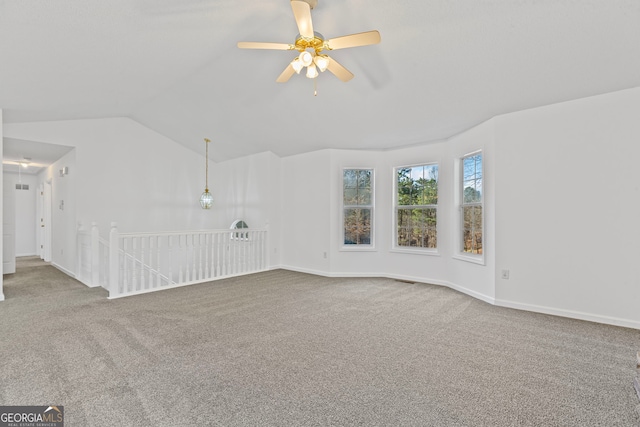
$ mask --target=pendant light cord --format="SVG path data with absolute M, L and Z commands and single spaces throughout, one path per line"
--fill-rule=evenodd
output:
M 206 138 L 205 137 L 206 147 L 206 166 L 205 168 L 206 172 L 205 185 L 205 189 L 208 190 L 208 147 L 210 140 Z

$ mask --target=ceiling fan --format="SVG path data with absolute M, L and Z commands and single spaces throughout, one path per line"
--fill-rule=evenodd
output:
M 241 42 L 237 44 L 238 48 L 247 49 L 296 50 L 300 53 L 285 69 L 276 80 L 276 82 L 283 83 L 288 81 L 295 72 L 299 74 L 302 69 L 306 67 L 306 77 L 313 79 L 319 75 L 318 70 L 322 72 L 328 70 L 345 83 L 355 77 L 351 72 L 323 52 L 332 50 L 376 44 L 381 40 L 379 32 L 375 30 L 366 32 L 343 36 L 326 40 L 323 35 L 313 30 L 311 11 L 317 4 L 317 0 L 291 0 L 291 5 L 299 32 L 293 44 L 261 42 Z

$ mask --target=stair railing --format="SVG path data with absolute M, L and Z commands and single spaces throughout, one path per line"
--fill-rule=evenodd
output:
M 90 286 L 101 286 L 109 290 L 109 298 L 115 298 L 204 282 L 268 270 L 267 249 L 267 229 L 208 230 L 149 233 L 118 233 L 117 223 L 112 223 L 108 241 L 100 238 L 97 223 L 92 223 L 91 233 L 87 232 L 80 224 L 78 231 L 78 258 L 77 279 Z

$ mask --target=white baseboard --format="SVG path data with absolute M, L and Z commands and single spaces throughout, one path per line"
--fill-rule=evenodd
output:
M 432 279 L 428 278 L 403 275 L 399 275 L 383 273 L 373 273 L 369 272 L 365 273 L 329 273 L 321 271 L 306 269 L 290 266 L 278 266 L 274 268 L 277 268 L 328 277 L 377 277 L 421 283 L 437 285 L 447 287 L 488 303 L 494 305 L 495 303 L 495 298 L 485 295 L 481 293 L 450 282 L 437 279 Z
M 2 293 L 0 293 L 0 302 L 5 300 L 4 294 Z
M 88 283 L 83 280 L 79 278 L 74 276 L 75 279 L 86 286 L 90 288 L 98 287 L 101 285 L 97 284 L 92 284 Z
M 284 265 L 279 266 L 273 266 L 272 269 L 282 269 L 317 275 L 327 277 L 379 277 L 444 286 L 460 292 L 493 305 L 546 314 L 575 319 L 636 329 L 640 329 L 640 321 L 626 319 L 556 308 L 548 307 L 497 299 L 468 288 L 446 281 L 421 277 L 406 276 L 400 275 L 391 275 L 383 273 L 329 273 L 322 271 L 307 269 Z
M 88 287 L 91 288 L 100 286 L 98 284 L 94 285 L 86 282 L 67 269 L 52 261 L 50 264 L 51 265 L 57 269 L 61 271 L 71 277 Z
M 28 253 L 24 254 L 16 254 L 16 258 L 21 257 L 29 257 L 36 256 L 39 254 L 35 253 Z
M 124 293 L 111 295 L 111 293 L 109 293 L 108 299 L 115 299 L 132 296 L 141 295 L 158 291 L 178 288 L 188 286 L 207 283 L 236 277 L 240 277 L 249 274 L 254 274 L 275 269 L 277 268 L 266 268 L 268 269 L 255 271 L 248 273 L 241 273 L 231 274 L 223 276 L 211 278 L 201 279 L 183 283 L 176 283 L 165 285 L 160 287 L 138 290 Z
M 303 268 L 285 265 L 275 265 L 271 267 L 270 266 L 270 270 L 281 269 L 298 272 L 303 273 L 310 274 L 327 277 L 332 277 L 328 273 L 323 271 Z
M 78 280 L 75 274 L 69 270 L 52 261 L 50 263 L 51 267 L 52 266 L 66 274 L 71 277 L 77 280 Z
M 495 306 L 496 302 L 495 298 L 481 293 L 474 290 L 469 289 L 459 285 L 451 283 L 445 285 L 452 289 L 460 292 L 480 300 Z
M 640 321 L 631 320 L 576 311 L 556 308 L 523 303 L 506 300 L 497 299 L 494 305 L 505 307 L 534 312 L 582 320 L 611 325 L 636 329 L 640 329 Z

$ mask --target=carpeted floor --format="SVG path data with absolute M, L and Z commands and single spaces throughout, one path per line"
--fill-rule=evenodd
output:
M 640 331 L 495 307 L 440 286 L 402 283 L 388 279 L 333 279 L 279 270 L 110 301 L 103 289 L 90 289 L 48 265 L 39 264 L 4 277 L 5 302 L 0 303 L 0 405 L 64 405 L 67 426 L 585 426 L 638 426 L 637 399 L 632 385 L 636 353 L 640 347 Z

